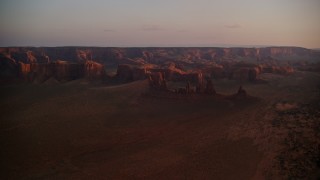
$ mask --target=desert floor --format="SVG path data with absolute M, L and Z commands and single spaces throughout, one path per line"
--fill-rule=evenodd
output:
M 82 80 L 78 80 L 60 84 L 55 83 L 7 85 L 0 87 L 0 144 L 1 166 L 0 179 L 262 179 L 272 179 L 317 177 L 319 168 L 319 137 L 320 127 L 319 92 L 320 74 L 305 72 L 297 72 L 288 76 L 269 74 L 264 74 L 259 77 L 269 82 L 257 84 L 244 83 L 228 80 L 215 80 L 214 84 L 218 93 L 229 94 L 235 93 L 240 85 L 254 98 L 232 100 L 210 97 L 178 99 L 169 99 L 150 97 L 143 95 L 149 86 L 146 80 L 116 86 L 94 85 Z

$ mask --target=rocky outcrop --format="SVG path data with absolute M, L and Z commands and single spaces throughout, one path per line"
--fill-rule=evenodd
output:
M 140 68 L 136 67 L 138 68 L 133 68 L 132 73 L 133 71 L 133 80 L 141 80 L 146 79 L 147 71 L 148 70 L 144 67 L 138 67 Z
M 101 64 L 93 61 L 86 61 L 84 65 L 85 69 L 84 71 L 85 77 L 89 78 L 90 79 L 100 79 L 104 78 L 106 74 L 105 70 L 104 65 Z
M 202 73 L 200 73 L 198 77 L 198 81 L 196 87 L 196 93 L 198 93 L 199 94 L 204 92 L 205 88 L 204 79 Z
M 206 94 L 212 95 L 216 94 L 216 91 L 214 87 L 213 83 L 211 79 L 207 79 L 207 81 L 205 91 Z
M 50 61 L 54 61 L 61 59 L 73 62 L 83 62 L 93 60 L 103 64 L 112 63 L 118 63 L 122 60 L 129 59 L 135 59 L 140 58 L 147 62 L 157 63 L 158 62 L 167 59 L 183 59 L 191 61 L 208 60 L 232 59 L 241 58 L 263 59 L 270 57 L 276 58 L 279 57 L 283 58 L 286 57 L 304 58 L 309 57 L 320 58 L 320 54 L 318 51 L 296 47 L 278 47 L 256 48 L 128 48 L 88 47 L 41 47 L 37 48 L 33 47 L 19 47 L 17 48 L 0 48 L 0 53 L 9 57 L 18 62 L 21 61 L 25 63 L 47 63 Z
M 298 66 L 298 69 L 302 71 L 307 71 L 316 72 L 320 73 L 320 62 L 316 63 L 310 64 L 303 64 Z
M 257 80 L 257 76 L 258 76 L 260 72 L 258 68 L 253 68 L 241 67 L 243 68 L 238 68 L 233 71 L 232 74 L 232 79 L 244 81 L 251 81 L 253 82 Z
M 304 48 L 294 47 L 268 47 L 264 48 L 259 48 L 259 50 L 257 54 L 260 57 L 269 57 L 267 56 L 276 57 L 283 57 L 304 56 L 308 56 L 312 54 L 313 53 L 309 50 Z
M 10 82 L 16 79 L 19 75 L 19 70 L 17 64 L 15 60 L 10 58 L 10 57 L 5 56 L 2 54 L 0 54 L 0 83 L 5 83 Z
M 88 71 L 86 68 L 84 63 L 70 63 L 63 61 L 58 61 L 54 63 L 50 63 L 52 64 L 50 68 L 53 68 L 53 75 L 51 76 L 60 81 L 66 81 L 73 80 L 86 77 L 89 78 L 90 78 Z M 95 76 L 95 78 L 100 79 L 103 77 L 102 75 L 100 76 Z
M 243 86 L 240 86 L 237 93 L 238 96 L 247 96 L 247 92 L 241 87 Z
M 164 74 L 165 78 L 166 79 L 170 81 L 181 81 L 185 80 L 185 78 L 184 76 L 186 73 L 180 69 L 176 67 L 175 63 L 174 63 L 171 62 L 164 65 L 159 68 L 155 68 L 149 69 L 149 71 L 154 72 L 160 72 Z
M 0 48 L 0 77 L 1 81 L 5 79 L 26 78 L 27 72 L 30 65 L 30 70 L 31 78 L 37 76 L 41 77 L 54 76 L 59 79 L 73 79 L 84 76 L 90 79 L 103 78 L 105 75 L 104 67 L 110 66 L 114 67 L 119 65 L 119 69 L 116 75 L 120 82 L 128 82 L 147 78 L 148 72 L 159 72 L 163 73 L 166 80 L 173 81 L 183 81 L 193 83 L 197 81 L 197 74 L 191 71 L 197 71 L 201 72 L 206 76 L 217 79 L 222 78 L 230 78 L 243 81 L 255 81 L 260 73 L 270 72 L 269 73 L 289 74 L 295 72 L 290 63 L 282 63 L 293 56 L 295 60 L 300 59 L 320 59 L 320 52 L 308 49 L 295 47 L 278 47 L 256 48 L 155 48 L 121 48 L 87 47 L 41 47 L 37 48 L 33 47 L 11 47 L 9 48 Z M 239 66 L 237 62 L 248 60 L 254 61 L 255 66 Z M 154 67 L 148 68 L 151 63 Z M 303 64 L 301 69 L 306 69 Z M 120 65 L 127 64 L 127 66 Z M 259 65 L 263 66 L 262 69 Z
M 292 67 L 288 66 L 281 66 L 269 65 L 265 65 L 264 67 L 263 65 L 262 72 L 265 73 L 273 73 L 286 75 L 291 74 L 295 71 L 294 70 Z
M 119 82 L 129 82 L 133 81 L 146 79 L 146 77 L 147 71 L 145 67 L 137 67 L 126 64 L 120 64 L 122 65 L 118 65 L 117 71 L 116 78 L 118 81 Z
M 152 70 L 150 71 L 154 71 L 163 72 L 166 79 L 172 81 L 182 81 L 183 79 L 183 75 L 180 71 L 176 71 L 172 69 L 168 69 L 170 68 L 166 69 Z
M 35 64 L 30 64 L 30 80 L 31 82 L 42 83 L 51 77 L 53 77 L 55 74 L 55 64 L 51 63 L 40 64 L 38 63 L 33 63 Z
M 220 65 L 221 66 L 215 66 L 209 69 L 209 73 L 212 78 L 217 79 L 224 78 L 225 76 L 224 67 Z
M 30 79 L 31 66 L 30 64 L 26 64 L 22 62 L 19 62 L 18 65 L 18 74 L 19 74 L 18 76 L 25 81 L 29 81 Z
M 191 72 L 187 73 L 183 71 L 176 68 L 150 68 L 152 69 L 148 69 L 148 71 L 153 72 L 159 72 L 163 73 L 166 80 L 171 81 L 181 81 L 186 82 L 188 81 L 192 83 L 197 84 L 200 80 L 201 82 L 202 76 L 203 76 L 201 72 Z
M 247 96 L 247 92 L 241 87 L 243 86 L 240 86 L 237 92 L 237 93 L 230 97 L 238 99 L 246 98 Z
M 27 63 L 19 62 L 13 65 L 17 70 L 17 77 L 25 81 L 30 82 L 35 82 L 40 83 L 44 82 L 48 79 L 53 78 L 59 81 L 68 81 L 77 79 L 81 78 L 96 79 L 103 79 L 105 76 L 105 71 L 104 66 L 98 63 L 92 61 L 88 61 L 84 63 L 70 63 L 66 61 L 58 60 L 58 61 L 47 63 Z
M 203 74 L 200 72 L 190 72 L 192 73 L 187 73 L 182 75 L 181 79 L 184 81 L 186 81 L 190 82 L 194 84 L 198 84 L 202 82 L 203 80 Z
M 118 65 L 116 77 L 118 81 L 125 82 L 129 82 L 133 81 L 133 72 L 131 66 L 130 66 L 126 64 L 120 64 L 122 65 Z
M 164 74 L 160 72 L 152 72 L 154 73 L 150 73 L 148 77 L 149 85 L 151 91 L 166 91 L 168 90 L 167 83 L 164 77 Z

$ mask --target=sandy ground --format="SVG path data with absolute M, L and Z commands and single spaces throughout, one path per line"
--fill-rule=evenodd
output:
M 298 176 L 299 170 L 293 166 L 295 151 L 288 153 L 292 145 L 284 143 L 298 127 L 305 138 L 310 140 L 309 144 L 303 144 L 307 149 L 319 144 L 315 128 L 317 121 L 316 111 L 307 110 L 311 116 L 306 118 L 303 108 L 318 98 L 320 74 L 301 72 L 288 76 L 265 74 L 261 78 L 270 82 L 265 84 L 257 84 L 241 83 L 248 93 L 258 98 L 245 100 L 222 100 L 209 97 L 198 101 L 169 101 L 162 99 L 141 97 L 147 86 L 146 80 L 113 87 L 93 86 L 83 80 L 79 80 L 61 84 L 26 85 L 14 85 L 1 87 L 0 119 L 1 167 L 0 179 L 165 179 L 284 179 Z M 214 82 L 218 92 L 230 94 L 236 91 L 240 83 L 227 80 L 218 80 Z M 303 121 L 311 122 L 310 127 L 287 123 L 291 118 L 290 112 L 298 109 Z M 305 177 L 317 177 L 315 163 L 311 160 L 304 165 Z M 316 158 L 318 151 L 315 149 L 302 157 Z

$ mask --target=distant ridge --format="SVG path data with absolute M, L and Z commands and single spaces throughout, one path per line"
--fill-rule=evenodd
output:
M 223 45 L 211 46 L 207 45 L 199 46 L 84 46 L 78 45 L 80 46 L 74 45 L 68 45 L 66 46 L 0 46 L 0 48 L 300 48 L 312 50 L 320 50 L 320 48 L 308 48 L 297 46 L 280 46 L 266 45 L 268 46 L 260 45 Z

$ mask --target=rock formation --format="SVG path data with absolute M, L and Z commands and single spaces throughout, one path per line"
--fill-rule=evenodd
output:
M 101 79 L 105 77 L 106 73 L 105 74 L 105 69 L 103 65 L 99 63 L 92 61 L 86 61 L 84 65 L 85 67 L 85 77 L 86 77 L 90 79 Z
M 43 64 L 33 63 L 35 64 L 30 64 L 30 79 L 32 82 L 41 83 L 42 83 L 54 75 L 55 69 L 54 71 L 55 65 L 53 63 Z
M 137 67 L 126 64 L 119 64 L 118 67 L 116 77 L 119 82 L 129 82 L 133 81 L 146 79 L 147 73 L 147 71 L 145 67 Z
M 191 91 L 191 85 L 189 81 L 188 81 L 186 85 L 186 93 L 190 93 Z
M 205 85 L 203 75 L 202 73 L 197 73 L 195 74 L 196 80 L 195 82 L 196 86 L 196 93 L 201 94 L 199 93 L 204 93 L 205 89 Z
M 122 59 L 130 58 L 129 59 L 141 58 L 147 62 L 156 62 L 158 59 L 171 58 L 172 55 L 176 56 L 180 56 L 191 61 L 195 61 L 204 59 L 207 60 L 214 60 L 241 57 L 251 58 L 255 59 L 258 58 L 262 59 L 268 57 L 312 57 L 319 57 L 320 53 L 316 51 L 308 49 L 296 47 L 277 47 L 255 48 L 119 48 L 97 47 L 41 47 L 37 48 L 33 47 L 18 47 L 13 48 L 9 47 L 10 48 L 0 48 L 0 54 L 4 54 L 9 56 L 17 61 L 21 61 L 25 63 L 48 63 L 48 61 L 54 61 L 61 59 L 76 62 L 82 62 L 93 59 L 100 63 L 104 63 L 106 60 L 109 61 L 116 62 Z
M 150 90 L 155 91 L 167 91 L 168 89 L 166 80 L 164 78 L 164 74 L 160 72 L 152 72 L 154 73 L 150 73 L 148 77 L 149 84 Z
M 83 63 L 68 63 L 68 62 L 59 60 L 60 61 L 55 61 L 57 62 L 47 64 L 47 69 L 48 67 L 52 74 L 47 77 L 53 77 L 59 81 L 67 81 L 76 79 L 84 77 L 84 75 L 86 71 Z
M 26 81 L 30 81 L 30 77 L 29 75 L 31 71 L 31 67 L 30 64 L 26 64 L 22 62 L 19 62 L 18 65 L 18 70 L 19 76 L 22 80 Z
M 132 69 L 129 65 L 125 64 L 120 64 L 122 65 L 118 65 L 117 72 L 116 76 L 119 81 L 124 82 L 129 82 L 133 81 L 133 74 Z
M 135 69 L 134 67 L 132 71 L 133 73 L 133 78 L 134 82 L 136 80 L 141 80 L 146 79 L 147 71 L 148 70 L 144 67 L 135 67 Z
M 292 58 L 304 60 L 309 59 L 320 60 L 320 55 L 319 51 L 296 47 L 278 47 L 256 48 L 152 48 L 121 48 L 87 47 L 9 47 L 7 48 L 0 48 L 0 81 L 20 78 L 24 79 L 28 76 L 32 77 L 36 76 L 46 78 L 53 75 L 59 79 L 73 79 L 83 76 L 92 79 L 104 77 L 104 67 L 113 66 L 119 66 L 118 76 L 120 82 L 126 82 L 145 79 L 148 72 L 163 72 L 166 80 L 173 81 L 183 81 L 193 83 L 197 81 L 197 74 L 191 71 L 201 71 L 206 76 L 210 76 L 215 79 L 224 78 L 231 78 L 243 81 L 255 81 L 259 74 L 269 72 L 269 73 L 288 74 L 293 73 L 294 70 L 289 63 L 285 64 L 283 62 Z M 245 61 L 248 59 L 255 65 L 242 64 L 240 67 L 238 62 Z M 301 68 L 296 64 L 295 68 L 300 69 L 307 69 L 303 64 Z M 152 68 L 144 68 L 149 65 L 155 66 Z M 26 73 L 29 67 L 30 65 L 30 73 Z M 126 64 L 129 66 L 120 66 L 122 64 Z M 309 70 L 313 66 L 308 65 Z
M 267 65 L 263 66 L 262 72 L 265 73 L 269 73 L 284 74 L 284 75 L 291 74 L 295 71 L 294 70 L 292 67 L 288 66 L 282 66 L 270 65 Z
M 15 60 L 2 54 L 0 54 L 0 82 L 4 83 L 7 82 L 13 81 L 15 78 L 19 77 L 19 70 L 18 65 Z
M 240 86 L 237 93 L 236 92 L 235 97 L 240 98 L 248 97 L 247 96 L 247 92 L 241 87 L 243 86 Z
M 27 63 L 19 62 L 13 65 L 17 70 L 17 76 L 21 79 L 28 82 L 34 82 L 41 83 L 45 81 L 50 78 L 53 78 L 59 81 L 68 81 L 77 79 L 81 78 L 96 79 L 103 79 L 105 76 L 105 71 L 104 66 L 98 63 L 92 61 L 88 61 L 84 63 L 71 63 L 66 61 L 58 60 L 54 62 L 44 63 L 30 63 L 32 64 Z
M 213 84 L 212 80 L 208 78 L 207 80 L 205 92 L 207 94 L 212 95 L 216 94 L 216 91 Z

